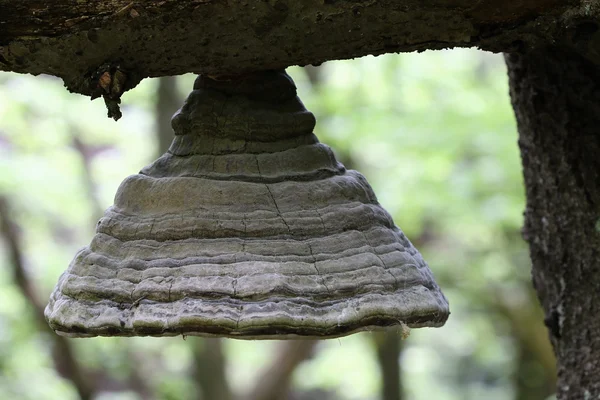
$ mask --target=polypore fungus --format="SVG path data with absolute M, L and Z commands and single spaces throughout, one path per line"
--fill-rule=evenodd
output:
M 330 148 L 320 143 L 312 132 L 316 121 L 299 100 L 292 80 L 283 72 L 270 71 L 222 81 L 199 76 L 190 95 L 171 122 L 176 136 L 168 152 L 136 175 L 126 178 L 119 188 L 114 202 L 98 223 L 97 232 L 90 245 L 80 250 L 57 284 L 45 313 L 49 324 L 58 334 L 77 337 L 150 335 L 155 336 L 187 335 L 220 336 L 245 339 L 330 338 L 359 331 L 402 324 L 410 327 L 441 326 L 449 316 L 448 305 L 425 262 L 378 202 L 366 179 L 358 172 L 346 170 L 335 158 Z

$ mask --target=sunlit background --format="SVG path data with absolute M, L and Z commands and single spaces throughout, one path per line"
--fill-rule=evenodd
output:
M 325 63 L 321 67 L 289 68 L 304 104 L 317 116 L 316 136 L 333 148 L 342 163 L 365 174 L 382 204 L 424 256 L 450 303 L 452 315 L 444 328 L 415 330 L 398 346 L 400 335 L 367 333 L 295 347 L 287 342 L 265 341 L 207 340 L 193 337 L 61 339 L 48 330 L 40 314 L 60 274 L 65 270 L 77 250 L 91 241 L 98 218 L 111 203 L 119 183 L 164 152 L 172 134 L 168 120 L 191 89 L 194 75 L 146 80 L 123 97 L 123 118 L 117 122 L 107 118 L 103 102 L 67 92 L 59 78 L 0 73 L 0 198 L 3 226 L 0 239 L 0 399 L 52 399 L 287 400 L 443 400 L 486 399 L 545 400 L 553 397 L 556 368 L 540 310 L 530 282 L 530 264 L 526 245 L 520 235 L 524 197 L 515 123 L 510 101 L 503 57 L 468 49 L 375 57 Z M 384 371 L 391 371 L 394 396 L 382 393 Z M 273 376 L 279 379 L 266 395 L 260 392 Z

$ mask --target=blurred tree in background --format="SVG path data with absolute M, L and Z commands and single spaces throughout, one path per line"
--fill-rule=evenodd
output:
M 109 206 L 119 183 L 165 151 L 172 134 L 167 121 L 191 89 L 194 75 L 146 81 L 124 96 L 123 118 L 117 123 L 105 117 L 104 104 L 65 91 L 59 79 L 0 73 L 0 264 L 0 399 L 107 399 L 338 400 L 436 400 L 489 399 L 544 400 L 552 397 L 555 385 L 555 363 L 541 312 L 530 282 L 530 260 L 520 233 L 524 196 L 515 123 L 509 101 L 505 67 L 501 56 L 468 50 L 415 53 L 327 63 L 320 67 L 289 68 L 303 102 L 317 117 L 316 135 L 333 148 L 342 162 L 366 175 L 383 205 L 425 257 L 450 303 L 452 315 L 444 328 L 415 330 L 405 342 L 395 333 L 364 333 L 329 341 L 252 342 L 194 338 L 104 338 L 71 340 L 58 337 L 47 328 L 41 312 L 55 283 L 79 247 L 88 243 L 101 212 Z

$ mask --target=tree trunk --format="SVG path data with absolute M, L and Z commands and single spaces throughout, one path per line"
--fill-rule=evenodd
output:
M 200 399 L 205 400 L 217 399 L 222 400 L 232 400 L 234 397 L 230 389 L 226 376 L 226 359 L 223 351 L 222 340 L 218 338 L 193 338 L 193 343 L 195 367 L 195 381 L 199 384 L 202 395 Z
M 385 330 L 387 331 L 375 332 L 372 334 L 376 347 L 377 357 L 382 378 L 382 382 L 380 396 L 380 400 L 402 400 L 403 396 L 400 365 L 400 358 L 402 347 L 401 339 L 401 334 L 394 330 Z
M 155 115 L 157 146 L 157 157 L 162 156 L 169 148 L 174 138 L 174 133 L 171 124 L 171 119 L 173 115 L 183 103 L 185 98 L 181 95 L 177 89 L 177 77 L 173 76 L 168 76 L 159 78 L 157 93 L 157 101 L 155 109 Z
M 281 343 L 271 362 L 261 373 L 256 381 L 255 387 L 251 389 L 247 396 L 242 397 L 246 400 L 283 400 L 290 397 L 290 389 L 293 373 L 300 364 L 312 357 L 318 342 L 317 340 L 288 340 Z
M 518 124 L 527 198 L 525 217 L 524 236 L 529 243 L 533 269 L 533 281 L 546 315 L 546 321 L 558 363 L 558 399 L 600 399 L 600 301 L 598 297 L 600 283 L 600 69 L 574 51 L 553 47 L 546 47 L 524 54 L 511 54 L 506 56 L 509 71 L 512 100 Z

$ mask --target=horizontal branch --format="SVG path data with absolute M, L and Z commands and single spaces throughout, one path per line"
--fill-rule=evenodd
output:
M 99 88 L 98 78 L 107 69 L 123 71 L 125 82 L 118 89 L 129 90 L 146 77 L 175 75 L 190 72 L 214 75 L 229 75 L 264 69 L 281 69 L 291 65 L 318 64 L 328 60 L 353 58 L 370 54 L 475 46 L 492 51 L 513 51 L 543 42 L 574 41 L 590 47 L 600 12 L 594 1 L 580 0 L 337 0 L 302 1 L 292 0 L 174 0 L 152 1 L 106 0 L 56 0 L 49 2 L 33 0 L 0 0 L 0 70 L 37 74 L 45 73 L 61 77 L 69 90 L 91 96 Z M 110 93 L 111 89 L 105 85 L 103 94 Z

